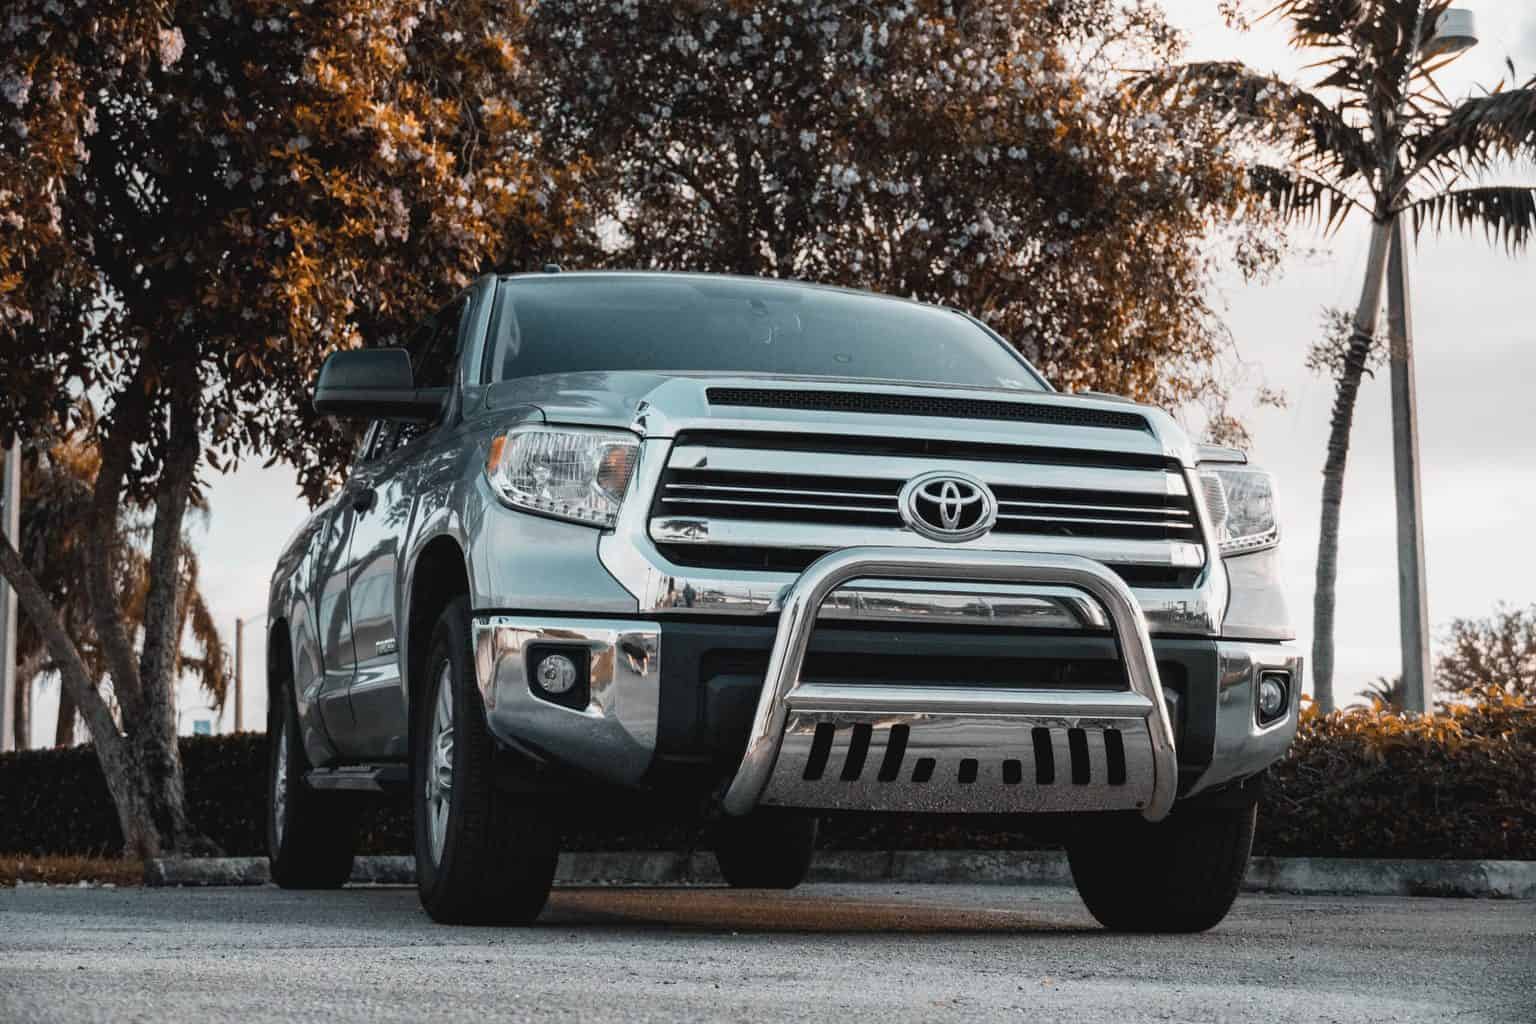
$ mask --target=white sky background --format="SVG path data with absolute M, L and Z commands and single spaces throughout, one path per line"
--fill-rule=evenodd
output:
M 1529 528 L 1536 516 L 1536 258 L 1529 253 L 1514 261 L 1479 237 L 1427 236 L 1411 257 L 1416 338 L 1430 614 L 1437 632 L 1453 617 L 1486 615 L 1499 600 L 1525 604 L 1536 601 L 1536 550 Z M 1283 503 L 1283 564 L 1300 643 L 1310 651 L 1311 598 L 1324 447 L 1333 392 L 1331 382 L 1308 374 L 1303 362 L 1325 306 L 1355 307 L 1362 278 L 1367 230 L 1357 221 L 1328 239 L 1306 230 L 1296 232 L 1299 254 L 1267 285 L 1245 285 L 1235 274 L 1221 284 L 1220 299 L 1253 381 L 1282 389 L 1290 400 L 1285 410 L 1241 408 L 1254 438 L 1253 457 L 1278 475 Z M 1386 373 L 1366 382 L 1360 397 L 1346 482 L 1338 601 L 1336 679 L 1342 701 L 1377 678 L 1399 672 L 1392 461 Z M 282 543 L 307 514 L 290 471 L 250 461 L 240 472 L 211 482 L 211 523 L 197 535 L 205 594 L 232 648 L 235 617 L 263 615 L 268 579 Z M 1461 0 L 1477 13 L 1481 43 L 1438 76 L 1453 99 L 1500 80 L 1506 55 L 1514 60 L 1521 81 L 1536 72 L 1536 4 L 1528 0 Z M 1266 21 L 1247 34 L 1226 30 L 1211 0 L 1164 0 L 1172 21 L 1190 36 L 1189 59 L 1233 59 L 1306 83 L 1305 58 L 1288 49 L 1283 27 Z M 264 620 L 246 628 L 245 728 L 265 728 Z M 35 695 L 33 743 L 51 741 L 57 684 Z M 183 687 L 182 732 L 208 713 L 194 687 Z M 232 712 L 227 708 L 219 732 L 232 728 Z

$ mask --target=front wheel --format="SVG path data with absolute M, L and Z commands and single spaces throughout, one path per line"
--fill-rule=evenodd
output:
M 467 602 L 461 598 L 451 603 L 439 618 L 425 664 L 425 676 L 413 690 L 418 695 L 413 742 L 412 783 L 418 889 L 422 905 L 433 919 L 442 923 L 528 923 L 536 919 L 547 901 L 556 867 L 558 844 L 554 827 L 533 799 L 497 790 L 493 773 L 494 740 L 489 731 L 473 668 Z
M 1256 821 L 1256 805 L 1246 807 L 1191 811 L 1156 824 L 1135 822 L 1085 831 L 1067 845 L 1072 877 L 1089 912 L 1108 929 L 1127 932 L 1193 933 L 1209 929 L 1224 919 L 1239 892 L 1247 867 Z
M 734 888 L 791 889 L 799 885 L 807 875 L 812 861 L 818 828 L 817 819 L 808 816 L 759 810 L 747 817 L 726 820 L 718 826 L 715 844 L 715 856 L 724 879 Z

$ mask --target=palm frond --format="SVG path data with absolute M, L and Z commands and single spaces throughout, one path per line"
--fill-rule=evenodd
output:
M 1536 76 L 1526 84 L 1520 88 L 1500 91 L 1468 99 L 1455 106 L 1443 120 L 1415 142 L 1415 163 L 1421 168 L 1446 160 L 1485 169 L 1500 157 L 1536 161 Z
M 1280 0 L 1261 16 L 1261 20 L 1272 18 L 1283 18 L 1292 24 L 1292 45 L 1298 47 L 1341 46 L 1347 44 L 1351 33 L 1369 17 L 1369 10 L 1363 0 Z
M 1352 207 L 1370 213 L 1359 202 L 1331 183 L 1294 169 L 1258 164 L 1248 168 L 1249 187 L 1262 198 L 1285 221 L 1312 224 L 1330 233 L 1340 225 Z
M 1431 226 L 1438 232 L 1449 226 L 1461 231 L 1481 227 L 1490 241 L 1501 241 L 1511 254 L 1524 248 L 1536 231 L 1536 186 L 1490 186 L 1454 190 L 1419 199 L 1404 208 L 1411 215 L 1415 234 L 1421 233 L 1425 226 Z
M 1137 76 L 1128 83 L 1128 91 L 1138 100 L 1180 105 L 1193 102 L 1231 121 L 1232 131 L 1285 146 L 1294 156 L 1330 168 L 1341 181 L 1370 171 L 1377 157 L 1359 128 L 1347 122 L 1342 108 L 1333 108 L 1309 91 L 1273 76 L 1261 74 L 1238 62 L 1198 62 Z

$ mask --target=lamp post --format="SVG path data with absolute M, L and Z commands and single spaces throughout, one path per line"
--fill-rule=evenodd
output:
M 0 750 L 8 750 L 25 743 L 17 743 L 15 732 L 16 687 L 24 684 L 17 679 L 16 664 L 17 600 L 14 588 L 0 577 Z M 0 529 L 12 545 L 19 548 L 20 482 L 20 465 L 21 447 L 18 439 L 13 437 L 9 449 L 3 453 L 4 465 L 0 475 Z
M 1425 572 L 1410 285 L 1405 225 L 1399 215 L 1390 226 L 1390 250 L 1387 267 L 1389 353 L 1398 552 L 1398 581 L 1404 705 L 1407 711 L 1423 713 L 1432 707 L 1433 679 L 1430 659 L 1429 626 Z M 1416 57 L 1425 60 L 1461 53 L 1477 43 L 1475 16 L 1469 10 L 1452 8 L 1440 14 L 1434 33 Z

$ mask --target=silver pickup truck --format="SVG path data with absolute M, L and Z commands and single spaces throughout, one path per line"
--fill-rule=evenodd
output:
M 284 887 L 341 886 L 351 870 L 360 790 L 409 792 L 421 902 L 439 922 L 530 922 L 546 903 L 563 829 L 602 830 L 616 806 L 707 830 L 724 878 L 735 886 L 792 887 L 808 872 L 819 819 L 838 814 L 960 815 L 973 825 L 1048 834 L 1066 845 L 1076 885 L 1094 917 L 1113 930 L 1192 931 L 1220 922 L 1236 895 L 1249 855 L 1261 778 L 1294 736 L 1302 671 L 1276 572 L 1274 483 L 1239 451 L 1195 445 L 1166 413 L 1112 397 L 1060 394 L 986 325 L 958 311 L 853 291 L 758 279 L 659 273 L 556 273 L 482 278 L 419 328 L 406 348 L 338 352 L 322 368 L 313 398 L 320 413 L 369 421 L 347 481 L 292 538 L 279 558 L 270 591 L 270 853 L 273 878 Z

